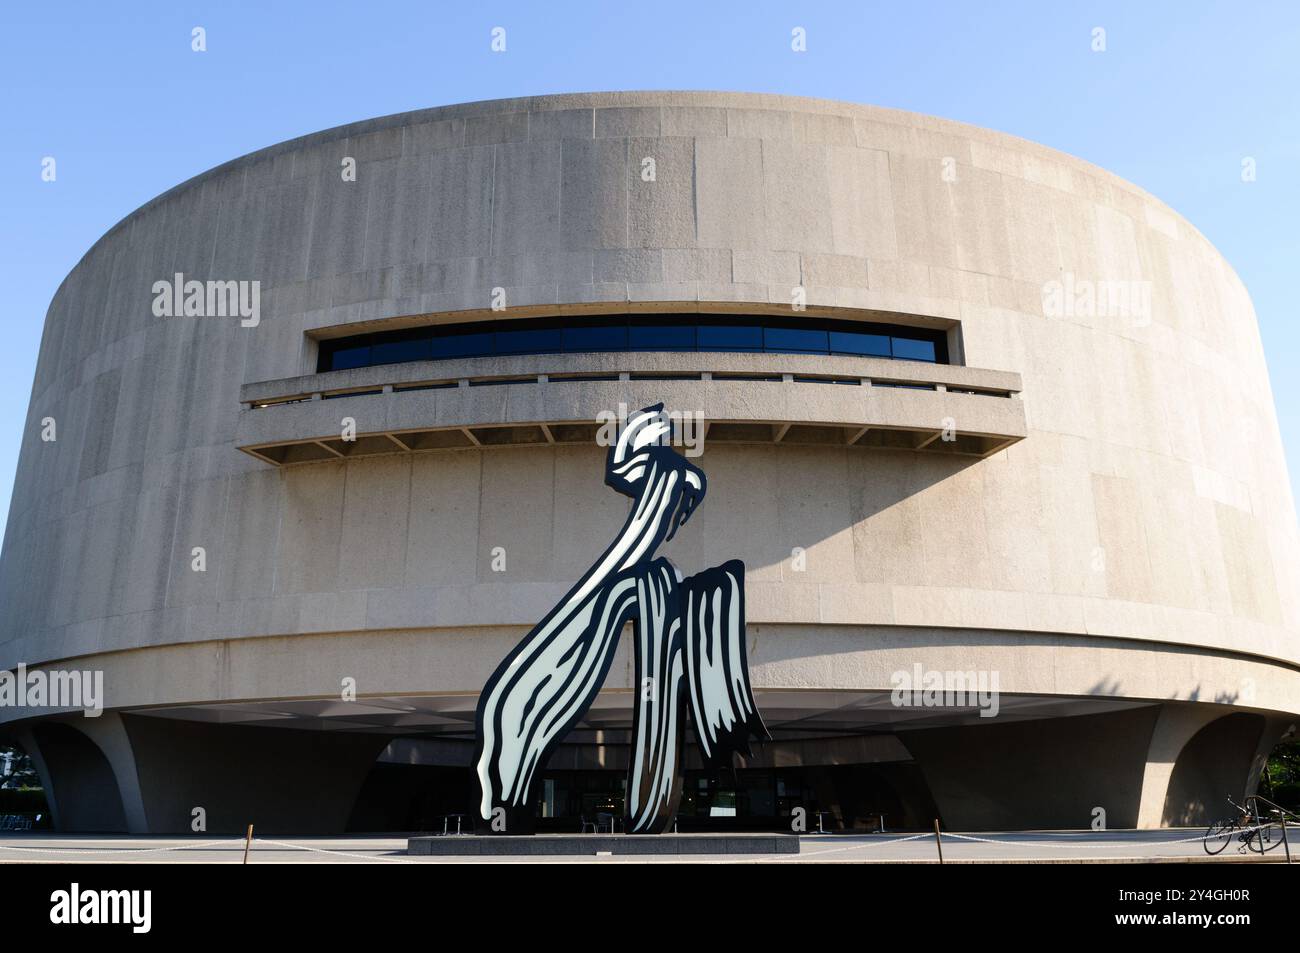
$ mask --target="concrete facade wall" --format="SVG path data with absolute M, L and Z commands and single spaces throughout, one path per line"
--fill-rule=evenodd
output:
M 1219 659 L 1214 694 L 1242 702 L 1230 661 L 1254 656 L 1250 701 L 1258 708 L 1300 712 L 1300 546 L 1254 311 L 1240 279 L 1196 230 L 1153 197 L 1101 170 L 1038 145 L 956 123 L 865 106 L 741 94 L 622 93 L 479 103 L 386 117 L 316 134 L 237 159 L 172 190 L 125 219 L 94 246 L 59 289 L 47 318 L 0 567 L 0 667 L 89 657 L 175 645 L 351 632 L 363 647 L 395 646 L 393 630 L 442 630 L 458 639 L 535 622 L 607 541 L 625 513 L 625 500 L 604 488 L 597 448 L 471 449 L 274 469 L 235 450 L 241 385 L 313 371 L 314 333 L 416 315 L 484 311 L 496 286 L 518 314 L 565 306 L 701 309 L 787 306 L 798 285 L 815 313 L 910 315 L 952 326 L 965 365 L 1021 374 L 1029 438 L 981 462 L 842 448 L 706 447 L 709 499 L 668 552 L 686 568 L 738 557 L 749 566 L 749 620 L 759 626 L 916 626 L 972 656 L 983 630 L 1190 646 Z M 188 278 L 261 281 L 261 324 L 243 329 L 236 318 L 154 318 L 152 284 L 179 271 Z M 1043 286 L 1066 277 L 1075 282 L 1149 281 L 1151 316 L 1044 316 Z M 825 687 L 828 667 L 813 637 L 782 671 L 805 688 Z M 1148 655 L 1111 657 L 1095 694 L 1132 692 Z M 197 667 L 155 692 L 203 702 L 211 674 Z M 224 685 L 231 698 L 275 695 L 252 675 Z M 397 690 L 410 676 L 395 663 L 363 691 Z M 1045 663 L 1024 690 L 1057 692 L 1059 668 Z M 1019 643 L 977 657 L 1012 669 Z M 192 547 L 206 548 L 207 572 L 191 572 Z M 507 550 L 507 572 L 491 571 L 493 546 Z M 343 157 L 357 159 L 357 181 L 339 176 Z M 45 417 L 56 420 L 57 441 L 40 440 Z M 806 572 L 789 562 L 794 546 L 807 549 Z M 683 407 L 735 417 L 743 407 Z M 655 181 L 642 179 L 643 157 L 655 158 Z

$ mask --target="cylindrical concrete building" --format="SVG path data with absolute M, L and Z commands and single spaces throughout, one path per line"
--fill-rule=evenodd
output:
M 208 831 L 326 832 L 431 829 L 475 804 L 470 762 L 477 694 L 499 661 L 585 570 L 626 515 L 630 501 L 606 489 L 598 420 L 659 402 L 699 423 L 710 500 L 665 550 L 683 568 L 745 561 L 749 660 L 757 703 L 774 739 L 728 773 L 688 766 L 680 829 L 785 827 L 797 806 L 847 830 L 942 823 L 953 829 L 1086 827 L 1101 815 L 1110 828 L 1197 823 L 1252 787 L 1264 755 L 1300 714 L 1297 526 L 1256 320 L 1243 283 L 1195 228 L 1147 193 L 1085 162 L 997 132 L 885 109 L 769 95 L 611 92 L 478 103 L 373 119 L 284 143 L 224 164 L 150 201 L 98 241 L 60 287 L 47 316 L 0 566 L 0 666 L 36 677 L 102 672 L 102 713 L 89 718 L 65 697 L 0 707 L 0 729 L 37 761 L 59 829 L 190 832 L 201 815 Z M 582 816 L 620 810 L 634 678 L 625 640 L 600 697 L 548 767 L 537 809 L 543 828 L 576 830 Z

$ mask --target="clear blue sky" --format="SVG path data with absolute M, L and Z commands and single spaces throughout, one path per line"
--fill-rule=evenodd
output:
M 461 101 L 555 92 L 626 89 L 724 89 L 798 94 L 882 105 L 943 116 L 1013 133 L 1080 156 L 1137 183 L 1181 212 L 1217 246 L 1244 279 L 1258 311 L 1293 480 L 1300 475 L 1300 340 L 1295 301 L 1300 259 L 1300 3 L 1091 2 L 739 2 L 561 3 L 217 2 L 5 3 L 0 19 L 0 240 L 4 343 L 0 350 L 0 527 L 6 512 L 45 311 L 59 283 L 100 234 L 149 198 L 225 160 L 285 139 L 357 119 Z M 509 48 L 503 56 L 488 50 L 492 27 L 506 27 Z M 208 52 L 192 53 L 189 33 L 196 24 L 207 29 Z M 1239 176 L 1244 155 L 1257 159 L 1258 181 L 1245 185 Z M 789 34 L 796 25 L 807 30 L 808 52 L 792 53 Z M 57 158 L 57 182 L 40 181 L 41 158 Z M 1091 30 L 1107 30 L 1107 52 L 1091 52 Z

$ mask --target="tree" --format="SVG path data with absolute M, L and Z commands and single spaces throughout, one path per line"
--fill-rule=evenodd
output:
M 1258 791 L 1264 796 L 1289 809 L 1300 811 L 1300 740 L 1293 736 L 1274 747 L 1266 764 Z

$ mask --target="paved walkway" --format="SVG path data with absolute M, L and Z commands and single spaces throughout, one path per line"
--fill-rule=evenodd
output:
M 933 833 L 877 835 L 804 835 L 800 855 L 596 856 L 542 857 L 407 857 L 405 838 L 351 836 L 254 838 L 248 863 L 590 863 L 719 863 L 870 863 L 893 862 L 932 863 L 938 859 Z M 1203 852 L 1200 829 L 1173 829 L 1156 831 L 1056 831 L 943 835 L 943 854 L 946 862 L 1094 862 L 1117 863 L 1167 860 L 1222 863 L 1286 860 L 1281 845 L 1262 858 L 1257 852 L 1239 853 L 1235 844 L 1213 859 Z M 242 863 L 244 854 L 243 838 L 92 836 L 38 834 L 0 834 L 0 863 L 29 862 Z M 1300 828 L 1290 830 L 1294 858 L 1300 863 Z

